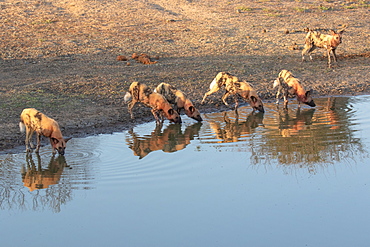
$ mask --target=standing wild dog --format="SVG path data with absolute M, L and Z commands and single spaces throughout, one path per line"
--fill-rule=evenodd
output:
M 299 108 L 301 102 L 306 104 L 312 107 L 316 106 L 311 96 L 311 91 L 305 91 L 299 80 L 300 79 L 295 78 L 291 72 L 287 70 L 282 70 L 279 74 L 277 79 L 274 81 L 273 88 L 278 88 L 278 90 L 276 96 L 276 104 L 280 103 L 279 102 L 279 98 L 280 94 L 283 94 L 284 102 L 284 108 L 287 108 L 288 102 L 288 98 L 287 100 L 288 94 L 289 94 L 293 96 L 296 95 L 299 104 Z
M 312 60 L 311 52 L 315 50 L 315 48 L 324 48 L 327 50 L 328 62 L 328 66 L 331 67 L 331 51 L 333 54 L 334 62 L 337 62 L 336 52 L 336 48 L 342 43 L 342 34 L 344 30 L 339 31 L 338 33 L 333 30 L 330 30 L 330 35 L 324 34 L 319 33 L 321 32 L 315 31 L 308 31 L 307 35 L 306 35 L 304 48 L 302 52 L 302 61 L 306 60 L 305 59 L 305 55 L 309 55 L 311 60 Z
M 203 104 L 206 98 L 207 97 L 212 94 L 224 87 L 226 91 L 222 98 L 223 103 L 228 106 L 226 99 L 229 95 L 233 95 L 235 102 L 235 111 L 238 106 L 238 95 L 240 96 L 250 104 L 253 109 L 253 111 L 257 110 L 261 112 L 264 112 L 263 104 L 257 93 L 250 84 L 244 81 L 240 81 L 237 77 L 230 74 L 226 72 L 219 72 L 213 80 L 210 85 L 210 90 L 205 93 L 201 103 Z
M 69 141 L 71 138 L 64 139 L 58 124 L 54 119 L 48 117 L 44 114 L 33 108 L 27 108 L 22 111 L 20 118 L 20 122 L 19 124 L 21 133 L 22 132 L 26 131 L 26 137 L 25 142 L 26 148 L 26 152 L 31 152 L 31 149 L 28 147 L 34 148 L 34 146 L 31 139 L 34 132 L 38 133 L 37 134 L 37 144 L 35 152 L 38 153 L 41 145 L 40 141 L 40 137 L 44 136 L 49 138 L 53 150 L 53 154 L 55 154 L 57 150 L 60 155 L 64 155 L 67 141 Z
M 130 114 L 132 119 L 134 119 L 132 109 L 137 102 L 139 102 L 151 108 L 151 111 L 156 120 L 157 124 L 162 123 L 163 121 L 163 115 L 172 122 L 177 123 L 181 123 L 181 119 L 179 115 L 172 107 L 166 99 L 162 95 L 158 93 L 152 92 L 152 90 L 145 85 L 138 82 L 133 82 L 130 86 L 129 90 L 126 94 L 124 98 L 125 103 L 128 103 L 128 110 Z
M 165 83 L 161 83 L 155 88 L 154 92 L 156 92 L 164 96 L 168 102 L 174 105 L 174 109 L 180 114 L 181 109 L 184 109 L 186 115 L 198 121 L 202 121 L 202 119 L 199 110 L 195 108 L 191 101 L 190 100 L 182 91 L 177 89 L 173 86 L 169 84 Z

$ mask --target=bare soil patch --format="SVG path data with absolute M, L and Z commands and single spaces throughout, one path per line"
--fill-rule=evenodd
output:
M 281 69 L 287 69 L 303 80 L 306 88 L 314 90 L 314 96 L 331 95 L 351 95 L 369 93 L 370 64 L 369 29 L 370 1 L 285 1 L 271 0 L 249 1 L 227 1 L 155 0 L 85 1 L 81 0 L 49 1 L 30 0 L 26 1 L 0 0 L 0 102 L 0 152 L 22 145 L 24 138 L 18 128 L 19 116 L 23 108 L 34 107 L 58 121 L 65 136 L 77 137 L 101 133 L 120 131 L 140 122 L 153 120 L 149 108 L 137 107 L 135 111 L 136 120 L 130 120 L 123 97 L 131 82 L 137 80 L 153 88 L 161 82 L 171 83 L 188 94 L 203 113 L 227 108 L 219 100 L 221 93 L 210 96 L 206 104 L 199 105 L 202 98 L 214 76 L 221 71 L 227 71 L 253 84 L 265 101 L 273 99 L 272 82 Z M 327 60 L 320 49 L 314 53 L 314 61 L 301 63 L 301 53 L 307 28 L 325 30 L 346 28 L 342 43 L 337 50 L 340 62 L 331 69 L 327 68 Z M 144 53 L 156 58 L 157 63 L 146 65 L 131 59 L 127 61 L 118 61 L 117 56 L 131 57 L 133 53 Z

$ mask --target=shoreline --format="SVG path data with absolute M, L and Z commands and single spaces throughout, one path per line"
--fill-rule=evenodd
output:
M 65 137 L 80 138 L 84 138 L 92 136 L 103 135 L 108 135 L 122 132 L 141 124 L 149 122 L 154 122 L 155 120 L 151 114 L 149 108 L 146 109 L 150 114 L 149 116 L 135 119 L 130 121 L 129 123 L 123 124 L 119 122 L 113 123 L 108 124 L 110 125 L 93 128 L 93 131 L 86 131 L 86 129 L 74 129 L 64 130 L 63 132 L 70 134 L 68 135 L 64 135 Z M 12 148 L 0 149 L 0 155 L 4 155 L 21 153 L 25 153 L 24 149 L 24 145 L 20 145 L 17 141 Z M 202 114 L 212 113 L 216 112 L 233 111 L 234 108 L 223 105 L 217 109 L 213 107 L 205 107 L 201 113 Z M 317 98 L 344 97 L 352 97 L 365 96 L 370 95 L 370 93 L 356 93 L 358 94 L 346 95 L 336 95 L 318 96 L 313 99 Z M 41 138 L 42 146 L 49 145 L 47 138 L 43 137 Z M 248 107 L 249 103 L 243 102 L 239 103 L 239 107 Z M 273 104 L 275 99 L 269 99 L 263 102 Z M 19 134 L 21 135 L 20 139 L 24 142 L 24 134 Z M 295 101 L 295 98 L 289 98 L 290 101 Z M 311 109 L 315 109 L 317 106 Z M 183 111 L 181 115 L 184 115 Z M 89 126 L 87 129 L 91 129 Z M 194 123 L 196 122 L 194 119 Z

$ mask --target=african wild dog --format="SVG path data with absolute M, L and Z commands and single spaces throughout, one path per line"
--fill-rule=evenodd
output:
M 151 108 L 151 111 L 156 120 L 157 124 L 162 123 L 163 121 L 163 115 L 172 122 L 177 123 L 181 123 L 181 119 L 179 115 L 172 107 L 168 101 L 160 94 L 154 92 L 144 84 L 137 82 L 133 82 L 130 86 L 129 90 L 126 94 L 124 98 L 125 103 L 128 103 L 128 109 L 132 119 L 134 119 L 132 109 L 137 102 L 143 103 L 145 105 Z
M 253 87 L 248 83 L 244 81 L 240 81 L 237 77 L 230 74 L 226 72 L 219 72 L 213 80 L 210 85 L 210 90 L 205 93 L 201 103 L 203 104 L 206 98 L 210 95 L 216 92 L 224 86 L 226 91 L 222 98 L 223 103 L 228 106 L 226 99 L 229 95 L 233 95 L 235 102 L 235 111 L 238 106 L 238 101 L 237 96 L 240 96 L 250 104 L 253 109 L 253 111 L 257 110 L 261 112 L 264 112 L 263 104 L 257 93 Z
M 328 62 L 328 66 L 331 67 L 331 57 L 330 53 L 332 52 L 333 54 L 334 62 L 338 61 L 337 60 L 336 53 L 336 49 L 342 42 L 342 34 L 344 30 L 339 31 L 338 33 L 333 30 L 330 30 L 330 35 L 326 34 L 321 34 L 321 33 L 317 31 L 313 31 L 309 30 L 307 34 L 305 40 L 305 44 L 302 53 L 302 61 L 306 60 L 305 59 L 305 55 L 309 55 L 312 61 L 312 57 L 310 53 L 316 49 L 314 48 L 324 48 L 327 50 Z
M 287 108 L 288 103 L 288 99 L 287 98 L 289 94 L 293 96 L 296 95 L 299 104 L 299 108 L 301 102 L 306 104 L 312 107 L 316 106 L 311 96 L 311 91 L 305 91 L 299 80 L 300 79 L 295 78 L 291 72 L 287 70 L 282 70 L 279 74 L 277 79 L 274 81 L 273 88 L 278 88 L 278 90 L 276 96 L 276 104 L 280 103 L 279 102 L 279 98 L 280 94 L 283 94 L 284 102 L 284 108 Z
M 173 86 L 169 84 L 165 83 L 162 83 L 158 85 L 154 91 L 161 94 L 166 98 L 168 102 L 174 105 L 174 109 L 180 114 L 181 109 L 184 109 L 186 115 L 198 121 L 202 121 L 202 119 L 199 110 L 195 108 L 195 107 L 190 100 L 182 91 L 177 89 Z
M 51 145 L 53 149 L 53 155 L 57 150 L 60 155 L 64 155 L 66 146 L 66 144 L 71 138 L 64 139 L 58 124 L 55 120 L 48 117 L 44 114 L 33 108 L 27 108 L 22 111 L 20 116 L 20 120 L 19 125 L 21 133 L 22 132 L 26 131 L 26 137 L 25 142 L 26 148 L 26 152 L 31 152 L 29 145 L 34 148 L 32 141 L 32 136 L 35 131 L 37 134 L 37 144 L 35 152 L 38 153 L 41 145 L 40 140 L 41 135 L 47 137 L 49 137 Z

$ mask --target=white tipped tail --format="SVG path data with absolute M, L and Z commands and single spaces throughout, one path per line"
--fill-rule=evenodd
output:
M 19 126 L 21 134 L 22 133 L 24 133 L 26 129 L 26 127 L 23 122 L 19 122 Z
M 274 89 L 279 86 L 280 83 L 278 79 L 276 80 L 274 80 L 273 89 Z
M 131 93 L 127 92 L 124 97 L 124 102 L 127 103 L 131 101 L 132 100 L 132 96 Z
M 214 89 L 213 88 L 213 86 L 214 88 L 217 83 L 216 78 L 213 78 L 215 79 L 211 82 L 210 86 L 210 90 Z

